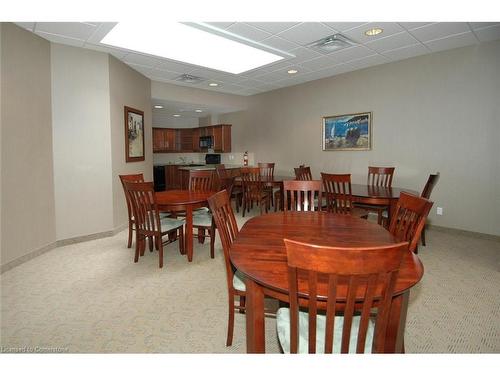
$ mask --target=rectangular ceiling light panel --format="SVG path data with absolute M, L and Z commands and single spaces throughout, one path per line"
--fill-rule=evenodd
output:
M 138 24 L 123 22 L 116 25 L 100 42 L 104 44 L 179 61 L 231 73 L 238 74 L 283 59 L 281 56 L 198 29 L 181 23 L 168 22 L 160 24 L 150 24 L 144 23 Z

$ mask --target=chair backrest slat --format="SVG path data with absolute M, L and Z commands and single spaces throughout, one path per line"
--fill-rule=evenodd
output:
M 226 190 L 222 190 L 208 198 L 208 202 L 219 234 L 224 254 L 228 287 L 229 288 L 233 288 L 233 279 L 234 269 L 230 261 L 230 255 L 229 255 L 231 246 L 239 232 L 236 220 L 230 201 L 230 196 Z
M 368 166 L 368 174 L 367 185 L 374 186 L 388 187 L 392 187 L 392 183 L 395 167 L 376 167 Z
M 299 180 L 283 180 L 284 202 L 284 207 L 285 211 L 291 210 L 294 211 L 322 211 L 322 182 L 318 180 L 305 181 Z M 317 206 L 315 203 L 315 198 L 317 198 Z
M 260 168 L 260 172 L 261 176 L 268 177 L 273 177 L 274 175 L 274 173 L 275 163 L 258 163 L 258 167 Z
M 189 170 L 189 190 L 194 191 L 209 191 L 213 190 L 213 172 L 209 170 Z
M 130 197 L 137 228 L 142 231 L 147 232 L 161 232 L 161 227 L 158 207 L 155 198 L 154 188 L 152 182 L 128 182 L 124 181 L 125 187 Z
M 308 167 L 302 166 L 297 167 L 299 168 L 294 168 L 294 172 L 296 177 L 296 180 L 313 180 L 311 170 L 309 166 Z
M 128 193 L 125 187 L 125 182 L 144 182 L 144 178 L 142 173 L 138 174 L 120 175 L 119 174 L 120 181 L 121 181 L 125 196 L 126 200 L 128 214 L 129 220 L 132 218 L 133 213 L 132 204 Z
M 408 193 L 402 192 L 398 201 L 395 211 L 392 215 L 389 230 L 395 237 L 402 241 L 410 241 L 409 249 L 415 253 L 427 217 L 433 204 L 434 203 L 425 198 L 419 197 Z
M 351 174 L 335 174 L 321 173 L 323 183 L 323 187 L 326 195 L 326 201 L 327 211 L 342 214 L 350 214 L 353 207 L 352 191 L 351 184 Z
M 408 251 L 408 242 L 376 247 L 350 248 L 319 246 L 285 239 L 288 267 L 290 298 L 290 349 L 292 353 L 298 352 L 299 312 L 299 290 L 301 300 L 306 293 L 308 297 L 307 305 L 309 314 L 308 341 L 308 352 L 316 352 L 316 334 L 318 311 L 324 311 L 326 306 L 325 353 L 332 353 L 334 349 L 334 342 L 340 341 L 340 353 L 348 353 L 351 346 L 350 341 L 356 326 L 358 338 L 355 346 L 357 354 L 365 352 L 365 345 L 372 309 L 377 306 L 377 316 L 375 321 L 374 338 L 371 349 L 375 352 L 383 352 L 391 301 L 398 273 L 403 257 Z M 335 314 L 342 312 L 343 317 L 342 336 L 339 340 L 334 340 L 335 329 Z M 340 289 L 344 291 L 346 299 L 337 304 L 337 296 Z M 319 288 L 319 279 L 326 285 L 326 293 Z M 318 295 L 325 295 L 327 300 L 319 299 Z M 353 325 L 354 319 L 359 319 L 359 325 Z

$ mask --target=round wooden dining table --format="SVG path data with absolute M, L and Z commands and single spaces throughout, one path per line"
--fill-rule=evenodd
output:
M 246 340 L 248 353 L 265 353 L 264 304 L 264 296 L 270 296 L 284 302 L 288 302 L 288 290 L 287 259 L 284 238 L 325 246 L 358 247 L 380 246 L 398 243 L 397 239 L 380 225 L 349 215 L 343 215 L 324 212 L 302 212 L 289 211 L 268 214 L 252 218 L 244 224 L 231 247 L 230 258 L 235 267 L 245 275 L 246 291 Z M 399 353 L 404 351 L 403 339 L 410 288 L 419 282 L 423 275 L 423 267 L 417 255 L 408 250 L 402 262 L 392 302 L 384 352 Z M 341 301 L 346 298 L 339 292 L 336 300 Z M 326 287 L 319 285 L 319 292 Z M 307 295 L 306 291 L 301 292 Z
M 376 186 L 360 184 L 351 184 L 353 202 L 357 203 L 379 205 L 388 207 L 388 218 L 387 222 L 390 223 L 391 216 L 395 209 L 401 192 L 409 193 L 417 196 L 420 194 L 413 190 L 404 188 Z
M 185 249 L 189 262 L 191 262 L 193 257 L 193 210 L 198 208 L 208 206 L 207 199 L 217 192 L 211 191 L 206 192 L 185 190 L 168 190 L 154 193 L 160 211 L 175 212 L 186 211 L 185 238 Z

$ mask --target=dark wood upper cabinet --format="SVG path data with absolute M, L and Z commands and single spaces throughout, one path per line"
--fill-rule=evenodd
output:
M 201 136 L 209 136 L 213 137 L 213 147 L 215 152 L 231 152 L 231 125 L 226 124 L 194 128 L 185 128 L 181 129 L 169 128 L 153 128 L 153 153 L 163 153 L 174 152 L 178 153 L 187 152 L 206 152 L 206 149 L 200 149 L 199 140 Z

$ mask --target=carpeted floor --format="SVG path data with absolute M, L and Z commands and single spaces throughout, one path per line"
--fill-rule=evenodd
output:
M 192 263 L 179 254 L 177 242 L 166 247 L 164 268 L 159 270 L 157 253 L 147 253 L 137 264 L 133 264 L 133 249 L 126 249 L 127 231 L 112 237 L 58 248 L 25 263 L 1 275 L 1 349 L 5 352 L 17 348 L 29 348 L 43 352 L 97 353 L 245 353 L 245 315 L 236 314 L 233 347 L 225 347 L 227 320 L 227 295 L 222 251 L 218 238 L 216 242 L 216 259 L 209 259 L 209 244 L 195 244 L 194 259 Z M 411 353 L 500 353 L 500 242 L 432 230 L 427 233 L 428 245 L 419 252 L 425 268 L 424 278 L 411 292 L 405 339 L 406 352 Z M 266 318 L 266 352 L 279 353 L 273 318 Z M 247 220 L 238 216 L 240 226 Z

